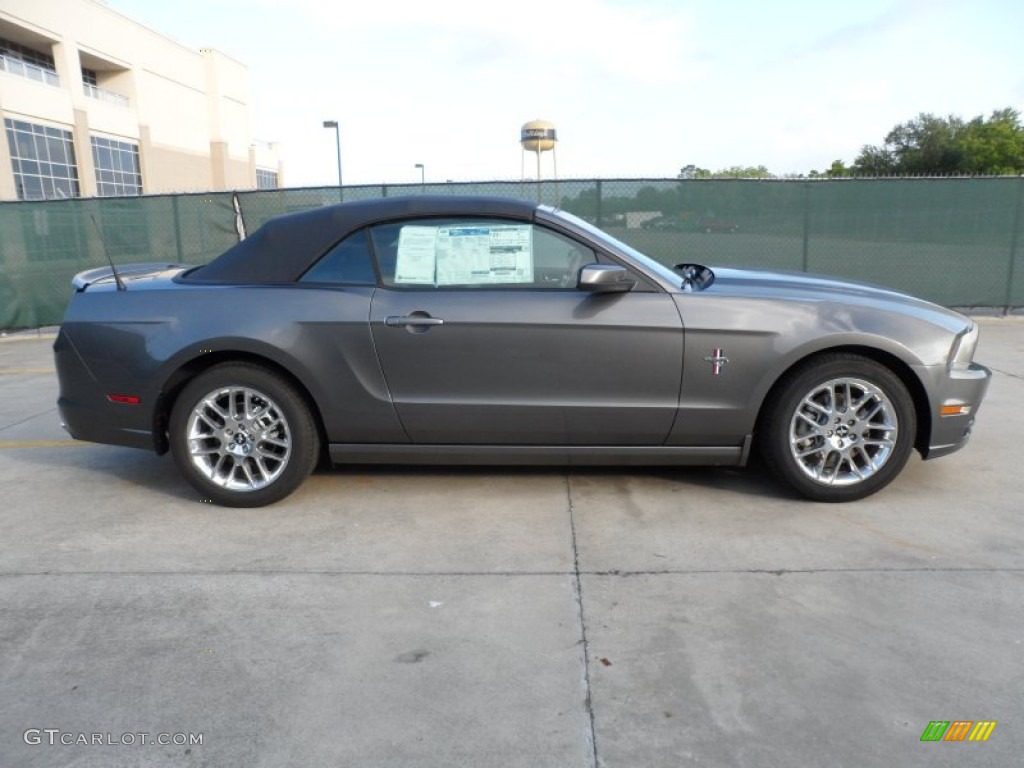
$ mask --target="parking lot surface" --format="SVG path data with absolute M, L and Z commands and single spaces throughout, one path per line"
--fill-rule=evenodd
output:
M 319 472 L 292 497 L 263 510 L 225 509 L 202 503 L 165 455 L 71 441 L 59 428 L 50 338 L 29 333 L 0 341 L 0 766 L 739 766 L 1006 766 L 1018 764 L 1024 741 L 1024 493 L 1021 489 L 1024 382 L 1024 319 L 983 318 L 978 358 L 995 374 L 968 448 L 932 463 L 915 457 L 891 487 L 861 503 L 826 505 L 797 500 L 759 469 L 606 469 L 342 468 Z M 997 721 L 986 742 L 920 741 L 931 721 Z

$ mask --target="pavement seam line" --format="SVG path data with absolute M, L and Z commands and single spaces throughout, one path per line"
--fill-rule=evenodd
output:
M 319 576 L 434 578 L 475 577 L 541 577 L 590 576 L 624 578 L 639 576 L 765 575 L 769 576 L 839 574 L 967 573 L 971 574 L 1024 573 L 1024 567 L 987 568 L 983 567 L 951 567 L 947 568 L 929 567 L 903 568 L 816 568 L 802 569 L 710 569 L 675 570 L 536 571 L 357 571 L 280 569 L 258 570 L 239 569 L 231 570 L 155 570 L 31 571 L 0 571 L 0 578 L 59 576 Z
M 579 616 L 583 654 L 585 698 L 584 702 L 588 717 L 589 727 L 590 765 L 594 768 L 599 767 L 599 762 L 590 673 L 590 661 L 589 644 L 587 636 L 579 563 L 579 554 L 574 516 L 574 510 L 571 487 L 571 480 L 568 470 L 565 474 L 567 507 L 570 525 L 573 554 L 573 581 Z
M 56 411 L 57 407 L 52 407 L 42 412 L 34 414 L 18 421 L 6 425 L 0 426 L 0 432 L 25 423 L 39 417 Z
M 992 366 L 988 366 L 992 371 L 1020 380 L 1024 380 L 1024 375 L 1017 374 L 1006 371 L 996 368 Z

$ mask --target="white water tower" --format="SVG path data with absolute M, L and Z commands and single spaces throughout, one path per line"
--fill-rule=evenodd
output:
M 553 175 L 556 185 L 556 198 L 557 196 L 557 162 L 555 149 L 557 142 L 557 133 L 554 123 L 538 119 L 525 123 L 521 128 L 520 141 L 523 152 L 529 151 L 536 153 L 537 177 L 537 194 L 539 202 L 541 195 L 541 155 L 545 152 L 551 151 L 553 162 Z M 525 154 L 522 154 L 521 177 L 525 181 Z

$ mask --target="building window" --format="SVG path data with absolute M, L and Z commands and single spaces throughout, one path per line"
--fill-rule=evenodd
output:
M 72 132 L 17 120 L 4 119 L 10 151 L 14 178 L 18 200 L 38 200 L 76 197 L 80 195 Z
M 85 95 L 91 98 L 124 107 L 129 107 L 129 98 L 119 93 L 103 88 L 99 87 L 98 71 L 83 67 L 81 71 L 82 77 L 83 88 Z
M 278 175 L 276 171 L 257 168 L 256 173 L 257 189 L 276 189 L 278 186 Z
M 56 71 L 55 62 L 51 55 L 32 49 L 4 39 L 0 37 L 0 70 L 56 86 L 60 86 L 60 81 Z
M 142 185 L 140 169 L 138 144 L 93 136 L 91 140 L 97 185 L 97 195 L 102 196 L 115 196 L 138 195 L 142 193 Z

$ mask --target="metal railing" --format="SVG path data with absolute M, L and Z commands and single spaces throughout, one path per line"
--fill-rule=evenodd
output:
M 105 89 L 99 87 L 83 81 L 83 88 L 85 95 L 91 98 L 125 108 L 129 107 L 129 98 L 121 94 Z
M 60 88 L 60 77 L 55 71 L 32 64 L 15 57 L 0 53 L 0 70 Z

